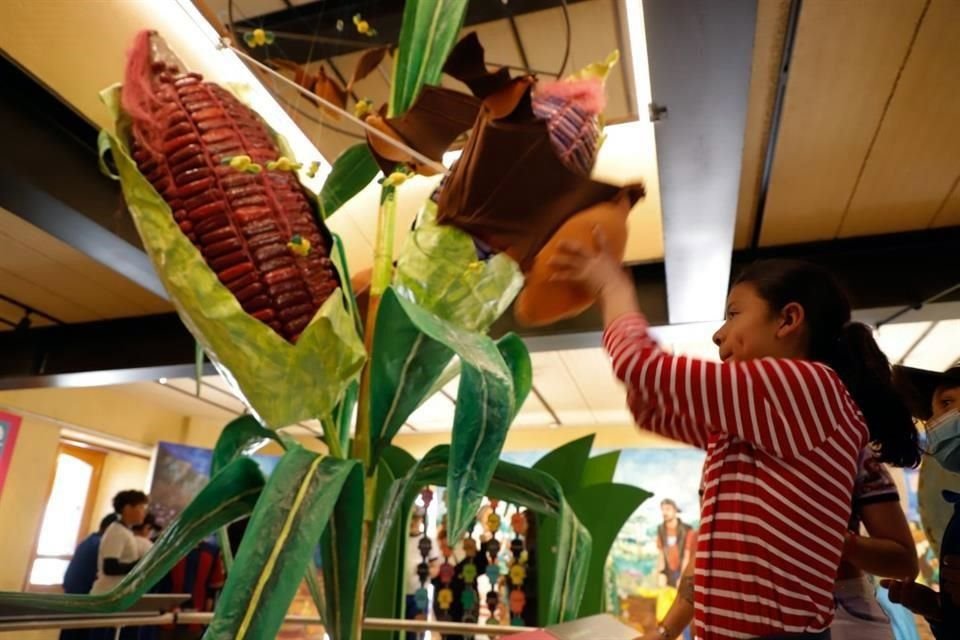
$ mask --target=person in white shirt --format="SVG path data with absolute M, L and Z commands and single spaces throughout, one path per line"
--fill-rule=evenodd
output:
M 153 539 L 155 534 L 158 530 L 155 517 L 152 513 L 147 513 L 142 523 L 132 527 L 139 555 L 138 559 L 142 559 L 150 550 L 154 544 Z
M 142 524 L 146 516 L 149 499 L 142 491 L 128 490 L 118 493 L 114 498 L 113 503 L 118 519 L 107 528 L 101 540 L 98 557 L 98 576 L 91 590 L 91 594 L 103 594 L 115 588 L 134 567 L 142 555 L 132 528 Z

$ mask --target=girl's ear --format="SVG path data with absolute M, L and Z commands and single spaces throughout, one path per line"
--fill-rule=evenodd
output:
M 778 338 L 783 338 L 794 335 L 801 329 L 805 318 L 805 311 L 802 305 L 796 302 L 792 302 L 784 306 L 780 313 L 780 323 L 776 334 Z

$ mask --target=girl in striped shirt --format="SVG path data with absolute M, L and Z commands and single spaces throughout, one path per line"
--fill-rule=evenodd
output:
M 891 387 L 889 364 L 865 325 L 850 322 L 850 304 L 830 273 L 814 265 L 788 261 L 762 261 L 745 270 L 729 293 L 725 323 L 714 337 L 722 362 L 715 363 L 666 354 L 649 334 L 630 279 L 610 253 L 600 232 L 595 230 L 594 251 L 575 243 L 565 243 L 553 260 L 555 279 L 570 280 L 597 294 L 605 321 L 604 345 L 612 357 L 615 373 L 627 386 L 628 403 L 639 426 L 706 450 L 694 590 L 696 637 L 706 640 L 733 638 L 827 638 L 834 613 L 833 589 L 851 510 L 851 499 L 860 451 L 872 441 L 881 460 L 898 463 L 916 456 L 916 433 L 908 410 Z M 655 637 L 672 638 L 679 631 L 660 626 Z

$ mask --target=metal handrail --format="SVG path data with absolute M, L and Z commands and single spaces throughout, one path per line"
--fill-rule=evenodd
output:
M 56 617 L 35 618 L 30 620 L 0 621 L 0 632 L 52 629 L 63 629 L 108 628 L 198 624 L 209 624 L 215 614 L 206 612 L 181 612 L 151 615 L 119 617 L 113 616 L 70 618 Z M 425 632 L 427 631 L 459 635 L 479 635 L 498 637 L 535 630 L 533 628 L 496 625 L 457 623 L 438 621 L 400 620 L 395 619 L 367 618 L 362 627 L 367 630 Z M 284 624 L 322 625 L 320 617 L 309 616 L 289 615 L 284 620 Z

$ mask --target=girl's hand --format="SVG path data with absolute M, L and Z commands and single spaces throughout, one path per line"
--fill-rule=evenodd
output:
M 622 267 L 610 251 L 603 231 L 598 227 L 594 227 L 592 249 L 579 242 L 571 241 L 560 242 L 557 254 L 550 260 L 550 264 L 555 270 L 550 280 L 575 282 L 593 295 L 601 297 L 611 284 L 619 284 L 628 281 Z
M 599 227 L 593 227 L 593 251 L 576 242 L 564 241 L 559 245 L 557 254 L 550 260 L 550 266 L 556 270 L 550 280 L 574 282 L 578 284 L 591 294 L 597 296 L 602 310 L 604 326 L 608 327 L 620 316 L 640 310 L 632 281 L 619 262 L 609 250 L 604 234 Z

